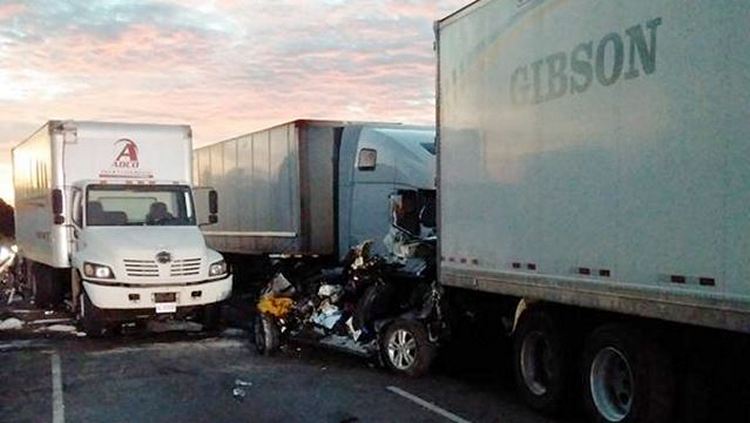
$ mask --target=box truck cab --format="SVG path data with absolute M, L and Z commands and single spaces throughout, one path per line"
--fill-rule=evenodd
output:
M 198 225 L 216 222 L 216 193 L 207 196 L 210 212 L 205 223 L 197 221 L 191 181 L 191 129 L 187 126 L 52 121 L 13 150 L 14 176 L 17 204 L 16 222 L 18 243 L 37 302 L 47 306 L 61 302 L 67 292 L 87 332 L 102 333 L 122 322 L 165 314 L 183 315 L 201 312 L 210 324 L 216 313 L 216 305 L 231 294 L 232 278 L 220 254 L 206 246 Z

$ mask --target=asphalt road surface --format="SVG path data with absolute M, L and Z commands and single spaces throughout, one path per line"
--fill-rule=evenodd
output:
M 360 422 L 549 422 L 524 407 L 516 397 L 510 382 L 489 382 L 487 377 L 451 376 L 452 372 L 445 368 L 430 376 L 420 379 L 412 379 L 392 374 L 363 359 L 316 348 L 291 346 L 276 357 L 259 356 L 239 332 L 217 336 L 187 333 L 129 336 L 104 341 L 64 336 L 18 339 L 4 335 L 0 340 L 0 422 Z

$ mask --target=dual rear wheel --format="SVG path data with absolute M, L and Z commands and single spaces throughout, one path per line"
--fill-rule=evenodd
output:
M 519 322 L 514 337 L 514 364 L 515 376 L 520 396 L 532 408 L 548 415 L 556 415 L 571 409 L 571 405 L 578 403 L 577 398 L 583 398 L 583 406 L 591 421 L 613 423 L 645 423 L 670 421 L 673 415 L 675 396 L 674 372 L 667 353 L 658 343 L 647 337 L 637 328 L 621 324 L 605 324 L 595 329 L 586 338 L 581 349 L 574 330 L 566 326 L 566 320 L 559 315 L 540 308 L 532 308 L 524 313 Z

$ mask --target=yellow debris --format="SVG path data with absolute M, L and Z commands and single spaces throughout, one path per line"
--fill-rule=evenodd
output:
M 281 318 L 287 315 L 291 310 L 294 305 L 294 301 L 290 298 L 266 296 L 264 296 L 258 301 L 257 308 L 260 313 L 271 315 L 278 318 Z

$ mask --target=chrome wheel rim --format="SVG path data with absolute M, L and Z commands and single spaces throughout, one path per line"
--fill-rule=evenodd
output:
M 416 360 L 417 348 L 417 343 L 415 338 L 412 333 L 404 329 L 398 329 L 391 334 L 387 343 L 387 352 L 389 360 L 394 367 L 399 370 L 405 370 L 411 367 Z
M 534 395 L 541 396 L 547 393 L 549 382 L 551 378 L 552 356 L 549 344 L 546 338 L 541 332 L 531 332 L 523 339 L 520 354 L 520 367 L 522 377 L 526 386 Z
M 598 352 L 592 363 L 590 371 L 590 388 L 594 403 L 600 415 L 610 422 L 620 422 L 628 416 L 632 407 L 634 392 L 634 382 L 633 373 L 629 361 L 623 353 L 614 347 L 607 347 Z

